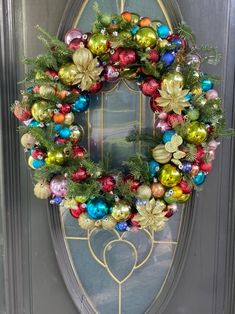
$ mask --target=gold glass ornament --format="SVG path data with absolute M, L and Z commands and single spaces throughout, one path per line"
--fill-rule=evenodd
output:
M 47 158 L 45 160 L 46 164 L 51 165 L 63 165 L 65 163 L 66 159 L 66 157 L 63 151 L 59 150 L 55 150 L 53 151 L 48 151 L 47 156 Z
M 55 90 L 52 86 L 46 85 L 42 85 L 41 87 L 40 85 L 39 92 L 40 96 L 45 97 L 45 98 L 52 95 L 55 95 Z
M 180 196 L 177 200 L 177 202 L 183 203 L 187 201 L 188 201 L 189 197 L 190 199 L 191 194 L 189 193 L 187 194 L 182 194 L 181 197 Z
M 135 220 L 139 222 L 141 228 L 149 228 L 153 231 L 159 231 L 163 229 L 167 220 L 165 217 L 165 213 L 162 211 L 166 208 L 166 204 L 163 200 L 159 200 L 155 201 L 154 198 L 143 205 L 138 205 L 136 206 L 138 213 L 135 218 Z
M 161 39 L 163 40 L 158 40 L 157 45 L 157 47 L 163 49 L 161 48 L 165 48 L 168 44 L 169 46 L 169 43 L 167 39 Z
M 135 40 L 140 46 L 144 48 L 153 47 L 156 45 L 156 40 L 157 38 L 156 33 L 153 28 L 149 27 L 143 27 L 139 29 L 135 36 Z
M 186 135 L 185 137 L 188 142 L 195 144 L 200 144 L 206 140 L 207 136 L 207 130 L 204 124 L 201 123 L 197 121 L 193 121 L 187 125 L 185 131 Z
M 179 72 L 175 71 L 171 72 L 170 72 L 165 75 L 164 76 L 163 81 L 162 79 L 162 84 L 167 84 L 168 82 L 170 83 L 174 81 L 179 82 L 180 89 L 181 88 L 183 88 L 184 83 L 184 79 L 183 75 Z
M 132 36 L 130 32 L 126 31 L 120 31 L 118 35 L 118 39 L 125 40 L 131 40 L 132 38 Z
M 196 86 L 192 88 L 191 91 L 193 95 L 198 96 L 202 94 L 202 88 L 200 86 Z
M 76 142 L 77 141 L 81 140 L 82 136 L 83 138 L 84 131 L 82 127 L 78 125 L 71 128 L 71 133 L 70 138 L 74 141 Z
M 149 186 L 145 185 L 140 185 L 137 190 L 137 197 L 144 200 L 149 200 L 152 194 L 151 189 Z
M 39 122 L 47 122 L 51 119 L 53 115 L 53 111 L 54 107 L 53 105 L 48 103 L 45 101 L 39 101 L 34 103 L 31 109 L 31 112 L 34 119 Z
M 154 160 L 162 164 L 164 164 L 168 162 L 172 157 L 172 153 L 168 152 L 165 148 L 165 145 L 163 144 L 158 144 L 152 151 L 152 155 Z
M 131 212 L 131 208 L 127 203 L 120 201 L 113 206 L 111 210 L 111 215 L 115 220 L 119 222 L 122 221 L 127 221 L 130 216 Z
M 173 187 L 177 185 L 180 182 L 182 175 L 178 169 L 170 164 L 167 164 L 162 167 L 160 172 L 159 179 L 162 184 L 167 187 Z
M 163 196 L 165 192 L 165 190 L 164 186 L 160 183 L 158 182 L 154 182 L 151 186 L 151 190 L 152 194 L 155 198 L 159 198 Z
M 175 186 L 173 187 L 168 191 L 171 192 L 171 197 L 175 199 L 179 199 L 183 194 L 183 193 L 182 189 L 178 186 Z
M 87 201 L 87 197 L 82 195 L 79 195 L 75 196 L 75 198 L 76 202 L 81 203 L 85 203 Z
M 94 33 L 96 34 L 92 34 L 88 40 L 88 44 L 87 45 L 90 51 L 95 55 L 99 56 L 107 52 L 108 48 L 108 39 L 106 35 L 99 33 Z
M 110 215 L 106 216 L 106 217 L 102 219 L 102 225 L 103 229 L 108 230 L 112 230 L 114 229 L 117 222 L 111 215 Z
M 31 149 L 36 143 L 36 139 L 29 133 L 25 133 L 21 138 L 21 143 L 23 147 L 27 149 Z
M 63 65 L 59 70 L 58 75 L 61 82 L 65 85 L 74 85 L 74 81 L 76 80 L 77 76 L 77 69 L 76 65 L 72 63 L 70 63 Z
M 37 198 L 42 199 L 46 199 L 50 197 L 52 193 L 50 189 L 50 185 L 45 181 L 40 181 L 35 185 L 34 189 L 34 193 Z
M 79 216 L 78 221 L 79 225 L 82 229 L 89 230 L 93 229 L 95 226 L 95 220 L 90 219 L 86 213 L 83 213 Z
M 74 121 L 75 117 L 73 113 L 71 111 L 69 114 L 68 112 L 65 116 L 64 124 L 71 125 Z

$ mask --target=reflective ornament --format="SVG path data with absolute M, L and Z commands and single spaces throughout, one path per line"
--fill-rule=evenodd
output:
M 117 203 L 111 208 L 111 215 L 115 220 L 119 222 L 120 221 L 124 221 L 128 220 L 131 214 L 131 207 L 126 203 L 122 201 L 121 201 Z
M 56 113 L 55 115 L 54 113 L 53 120 L 56 124 L 62 124 L 65 120 L 65 115 L 61 113 Z
M 79 145 L 74 145 L 72 148 L 72 157 L 75 158 L 82 158 L 86 155 L 86 151 L 85 148 Z
M 68 125 L 72 125 L 75 119 L 75 117 L 73 113 L 71 112 L 70 112 L 65 115 L 64 124 Z
M 185 137 L 188 142 L 192 143 L 197 145 L 202 143 L 206 140 L 207 136 L 207 130 L 205 125 L 197 121 L 193 121 L 186 126 L 185 131 L 186 135 Z
M 151 177 L 155 177 L 158 172 L 159 172 L 160 168 L 160 164 L 154 160 L 151 160 L 149 163 L 149 169 L 150 175 Z
M 63 65 L 59 70 L 58 75 L 61 82 L 65 85 L 70 85 L 68 86 L 74 85 L 74 81 L 76 80 L 77 76 L 77 69 L 76 65 L 72 63 L 70 63 Z
M 182 196 L 183 192 L 180 186 L 175 186 L 171 188 L 168 192 L 168 193 L 172 198 L 177 199 L 178 199 Z
M 155 182 L 151 185 L 151 189 L 152 195 L 156 198 L 160 198 L 165 194 L 165 190 L 164 186 L 161 183 Z
M 36 143 L 36 139 L 29 133 L 25 133 L 21 138 L 21 142 L 22 146 L 26 149 L 31 149 Z
M 126 231 L 128 227 L 128 223 L 125 221 L 121 221 L 123 222 L 118 222 L 115 226 L 116 230 L 122 232 Z
M 111 65 L 107 65 L 104 69 L 104 77 L 106 81 L 111 82 L 116 81 L 119 77 L 119 72 L 115 67 Z
M 44 167 L 45 161 L 43 160 L 39 160 L 35 159 L 31 156 L 29 156 L 28 161 L 28 165 L 33 169 L 38 169 L 42 167 L 43 165 Z
M 197 70 L 199 70 L 200 69 L 201 59 L 199 55 L 195 54 L 189 54 L 187 55 L 185 60 L 188 65 L 194 65 Z
M 58 175 L 54 177 L 53 177 L 50 183 L 50 188 L 53 194 L 57 196 L 64 197 L 66 197 L 65 196 L 67 192 L 67 182 L 66 178 L 62 175 Z
M 210 91 L 209 89 L 206 93 L 206 97 L 208 101 L 209 100 L 218 98 L 218 92 L 216 90 L 212 89 Z
M 155 96 L 150 98 L 150 106 L 153 112 L 162 112 L 162 107 L 159 106 L 157 102 L 157 98 L 155 98 L 156 96 L 155 94 Z
M 42 199 L 46 199 L 50 197 L 51 196 L 51 192 L 50 185 L 45 181 L 40 181 L 35 185 L 34 189 L 34 193 L 37 198 Z
M 150 61 L 155 63 L 159 61 L 160 56 L 157 50 L 155 49 L 149 49 L 151 50 L 147 51 L 148 58 Z
M 131 12 L 126 11 L 121 13 L 122 18 L 128 22 L 131 22 L 132 20 L 132 16 Z
M 87 208 L 86 208 L 89 218 L 94 219 L 101 219 L 106 216 L 109 212 L 109 208 L 106 202 L 103 198 L 99 198 L 98 197 L 91 199 L 87 204 Z
M 193 188 L 192 184 L 184 180 L 181 180 L 179 184 L 179 187 L 182 189 L 183 193 L 191 193 L 193 189 Z
M 86 206 L 85 204 L 81 203 L 77 203 L 76 206 L 75 206 L 71 208 L 70 209 L 70 214 L 75 218 L 79 218 L 80 215 L 85 212 Z
M 110 215 L 107 216 L 102 219 L 102 225 L 103 229 L 108 230 L 112 230 L 114 229 L 116 224 L 116 220 Z
M 149 27 L 141 27 L 138 31 L 135 36 L 135 40 L 140 46 L 144 48 L 153 47 L 156 45 L 156 41 L 157 37 L 155 32 L 153 28 Z
M 76 112 L 83 112 L 87 110 L 89 106 L 90 100 L 88 95 L 80 95 L 78 99 L 76 100 L 72 106 L 72 110 Z
M 213 88 L 213 84 L 211 80 L 202 80 L 201 83 L 201 87 L 204 93 L 205 92 L 206 92 L 212 89 Z
M 83 229 L 88 230 L 92 230 L 95 226 L 95 221 L 89 218 L 87 214 L 86 213 L 82 213 L 79 217 L 78 220 L 79 226 Z
M 81 126 L 77 125 L 73 125 L 75 126 L 70 127 L 71 131 L 71 135 L 70 138 L 74 143 L 82 139 L 84 132 L 84 131 Z
M 151 22 L 151 19 L 148 17 L 142 17 L 139 22 L 139 25 L 142 27 L 150 26 Z
M 175 126 L 173 125 L 184 122 L 184 117 L 181 115 L 174 113 L 169 114 L 167 116 L 167 120 L 168 124 L 172 126 L 173 127 Z
M 74 182 L 79 182 L 83 181 L 87 179 L 88 175 L 86 168 L 82 167 L 80 167 L 80 168 L 72 173 L 71 178 Z
M 179 170 L 175 167 L 169 164 L 165 164 L 167 165 L 163 165 L 163 166 L 161 169 L 159 177 L 160 182 L 165 186 L 169 187 L 173 187 L 177 185 L 180 181 L 182 176 Z
M 165 63 L 166 66 L 169 66 L 174 62 L 175 58 L 174 54 L 170 52 L 166 51 L 167 52 L 164 52 L 160 59 L 161 61 Z
M 202 90 L 200 86 L 195 86 L 191 89 L 191 93 L 196 96 L 198 96 L 202 94 Z
M 185 173 L 190 173 L 192 169 L 192 163 L 189 161 L 182 161 L 180 166 L 179 164 L 179 169 L 183 170 L 181 171 Z
M 82 32 L 78 29 L 75 28 L 71 29 L 68 31 L 67 32 L 65 35 L 64 40 L 67 45 L 68 45 L 75 39 L 82 39 Z
M 157 33 L 159 37 L 165 39 L 163 38 L 167 38 L 170 34 L 170 30 L 168 26 L 166 25 L 159 25 L 157 28 Z
M 89 37 L 87 46 L 93 54 L 99 56 L 107 52 L 108 48 L 108 39 L 106 35 L 100 33 L 96 33 L 94 34 L 93 34 Z
M 45 160 L 46 164 L 51 165 L 63 165 L 65 163 L 66 159 L 66 157 L 63 151 L 59 149 L 58 150 L 50 151 L 48 151 L 47 156 L 47 158 Z
M 137 197 L 144 200 L 149 200 L 152 194 L 151 189 L 149 186 L 145 185 L 140 185 L 137 190 L 136 193 L 137 191 Z
M 193 177 L 193 180 L 194 184 L 198 186 L 203 184 L 205 182 L 206 178 L 206 176 L 204 172 L 203 171 L 199 171 L 197 175 Z
M 140 16 L 139 14 L 135 13 L 132 12 L 131 15 L 131 22 L 135 24 L 137 24 L 139 22 Z
M 69 128 L 65 127 L 64 127 L 62 128 L 61 128 L 59 132 L 59 136 L 62 138 L 67 139 L 69 138 L 71 134 L 71 130 Z
M 176 132 L 173 130 L 166 130 L 168 131 L 164 132 L 162 139 L 162 140 L 164 144 L 170 141 L 171 141 L 171 140 L 173 136 L 173 134 L 174 136 Z
M 55 95 L 55 90 L 52 86 L 46 85 L 42 85 L 41 87 L 40 85 L 39 92 L 40 96 L 44 98 L 45 98 Z
M 100 182 L 102 186 L 101 190 L 104 192 L 110 192 L 114 189 L 116 182 L 114 178 L 111 176 L 107 175 L 102 177 L 99 179 L 99 183 Z
M 167 46 L 169 46 L 169 43 L 167 39 L 161 39 L 163 40 L 159 40 L 157 43 L 157 47 L 158 49 L 162 49 L 166 47 Z
M 200 170 L 198 165 L 197 164 L 193 164 L 192 167 L 191 173 L 189 173 L 193 176 L 196 176 L 198 174 L 199 170 Z
M 212 163 L 211 162 L 207 162 L 203 161 L 200 165 L 199 167 L 201 168 L 199 169 L 205 172 L 210 172 L 212 169 Z
M 62 103 L 64 104 L 60 104 L 59 108 L 59 112 L 65 115 L 66 114 L 71 112 L 71 104 Z
M 171 204 L 167 205 L 165 217 L 168 218 L 170 218 L 173 214 L 174 216 L 175 211 L 176 213 L 178 209 L 178 207 L 176 203 Z
M 162 82 L 162 84 L 170 83 L 174 81 L 175 82 L 179 83 L 179 86 L 182 90 L 184 83 L 184 79 L 183 75 L 179 72 L 175 71 L 171 72 L 170 72 L 164 75 Z
M 21 103 L 16 101 L 14 105 L 13 106 L 14 110 L 13 108 L 15 117 L 21 121 L 26 121 L 31 118 L 31 112 L 29 107 L 27 106 L 29 105 L 21 104 Z
M 35 147 L 31 152 L 31 156 L 35 159 L 43 159 L 45 155 L 45 153 L 43 149 L 39 147 Z
M 51 119 L 53 115 L 53 111 L 54 107 L 53 105 L 48 103 L 45 101 L 39 101 L 34 103 L 31 109 L 31 112 L 34 119 L 39 122 L 47 122 Z
M 182 194 L 182 196 L 181 197 L 177 199 L 177 202 L 183 203 L 187 201 L 188 201 L 191 196 L 191 194 Z
M 175 197 L 174 199 L 168 192 L 166 193 L 165 193 L 164 197 L 164 201 L 168 204 L 174 204 L 176 201 Z
M 158 144 L 152 151 L 152 153 L 153 159 L 161 164 L 164 164 L 168 162 L 172 158 L 172 154 L 170 152 L 166 151 L 165 146 L 164 144 Z
M 150 77 L 148 78 L 147 78 L 141 83 L 140 88 L 142 92 L 145 96 L 150 96 L 152 97 L 158 94 L 158 89 L 160 88 L 160 84 L 159 83 L 155 78 Z
M 137 55 L 135 51 L 131 49 L 124 49 L 120 52 L 119 57 L 119 65 L 122 67 L 126 67 L 131 64 L 135 63 L 137 59 Z
M 118 39 L 119 38 L 122 40 L 132 40 L 132 36 L 130 32 L 126 31 L 122 30 L 124 31 L 120 31 L 118 35 Z
M 103 84 L 101 81 L 100 81 L 93 83 L 90 88 L 89 91 L 90 93 L 95 94 L 99 92 L 102 88 Z

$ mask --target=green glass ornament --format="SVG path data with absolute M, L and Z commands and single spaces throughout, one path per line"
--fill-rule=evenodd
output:
M 186 135 L 186 140 L 191 143 L 196 145 L 200 144 L 206 140 L 207 136 L 207 130 L 205 125 L 197 121 L 194 121 L 190 123 L 186 127 L 186 131 L 185 129 Z
M 153 28 L 149 27 L 143 27 L 139 29 L 135 36 L 135 40 L 140 46 L 144 48 L 153 47 L 156 45 L 156 41 L 157 37 L 156 33 Z

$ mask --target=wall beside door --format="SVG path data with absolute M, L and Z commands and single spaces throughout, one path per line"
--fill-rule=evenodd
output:
M 2 61 L 5 63 L 0 64 L 1 73 L 6 73 L 1 83 L 1 134 L 1 156 L 0 163 L 2 177 L 1 192 L 1 207 L 3 226 L 2 239 L 0 245 L 4 244 L 4 251 L 6 283 L 6 309 L 8 314 L 65 314 L 73 314 L 78 313 L 66 289 L 58 267 L 51 239 L 46 207 L 46 202 L 39 201 L 33 196 L 31 180 L 22 152 L 19 148 L 19 140 L 15 132 L 16 122 L 13 116 L 9 113 L 8 106 L 17 96 L 17 89 L 16 82 L 24 78 L 24 68 L 20 64 L 21 55 L 33 56 L 42 51 L 42 47 L 36 38 L 37 33 L 33 26 L 38 24 L 53 34 L 57 32 L 62 16 L 67 4 L 67 0 L 20 0 L 0 0 L 1 46 Z M 209 177 L 203 192 L 198 195 L 195 209 L 197 213 L 187 260 L 177 287 L 170 299 L 165 314 L 219 314 L 223 313 L 230 314 L 234 313 L 233 288 L 234 273 L 232 273 L 234 256 L 233 241 L 235 215 L 232 212 L 233 200 L 231 194 L 233 183 L 232 177 L 233 171 L 231 158 L 233 150 L 232 141 L 225 139 L 222 143 L 215 164 L 215 169 Z M 235 32 L 235 26 L 232 22 L 235 16 L 235 3 L 231 0 L 210 0 L 206 2 L 202 0 L 178 0 L 185 20 L 192 26 L 198 38 L 200 43 L 208 43 L 219 48 L 223 55 L 223 59 L 219 67 L 209 70 L 221 76 L 223 81 L 219 92 L 225 100 L 225 106 L 227 114 L 228 126 L 233 124 L 234 83 L 235 43 L 233 39 Z M 0 297 L 1 305 L 4 305 L 4 294 L 1 288 Z M 6 310 L 0 307 L 2 314 Z

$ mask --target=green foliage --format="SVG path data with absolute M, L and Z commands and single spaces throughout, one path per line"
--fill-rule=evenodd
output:
M 187 149 L 186 160 L 193 162 L 194 160 L 195 162 L 196 157 L 197 149 L 195 145 L 193 144 L 188 144 L 190 143 L 186 144 L 186 151 Z
M 52 178 L 52 177 L 56 175 L 63 174 L 65 170 L 62 166 L 54 165 L 44 165 L 44 166 L 39 169 L 38 169 L 33 173 L 35 181 L 38 182 L 43 180 L 49 182 Z
M 177 28 L 177 30 L 178 34 L 189 41 L 189 43 L 190 43 L 194 46 L 196 43 L 196 38 L 190 27 L 184 22 L 182 22 Z
M 69 198 L 73 198 L 77 196 L 83 196 L 87 199 L 92 198 L 90 197 L 95 197 L 99 196 L 100 192 L 100 184 L 99 182 L 94 180 L 90 180 L 86 182 L 81 183 L 77 183 L 71 180 L 68 180 L 68 193 L 67 197 Z
M 217 48 L 211 46 L 205 45 L 204 45 L 200 47 L 196 47 L 192 49 L 192 53 L 196 53 L 200 54 L 202 64 L 204 62 L 206 62 L 212 65 L 216 65 L 220 62 L 221 58 L 221 54 L 218 50 Z
M 130 171 L 130 172 L 134 177 L 135 179 L 139 180 L 144 183 L 148 183 L 150 182 L 149 167 L 146 158 L 140 155 L 141 154 L 136 154 L 129 158 L 128 161 L 123 162 L 123 164 L 127 166 Z

